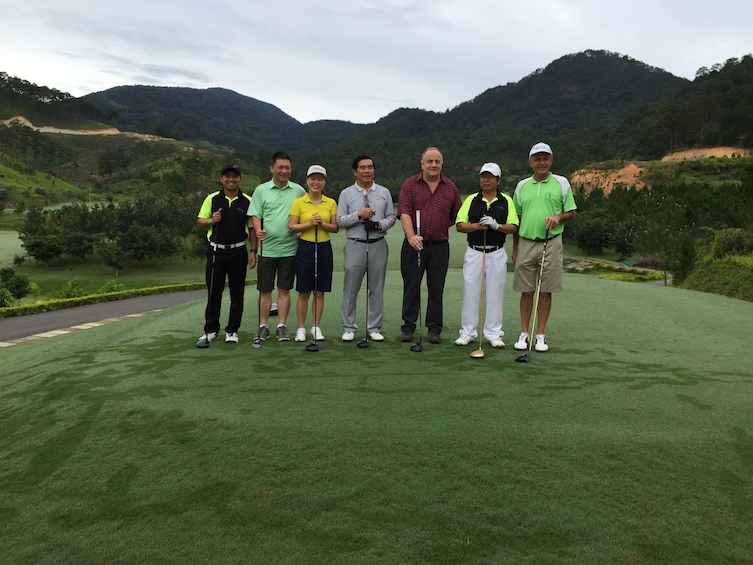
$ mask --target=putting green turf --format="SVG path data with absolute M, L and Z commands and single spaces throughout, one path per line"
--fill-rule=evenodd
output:
M 415 353 L 398 341 L 401 283 L 398 271 L 389 271 L 386 293 L 386 341 L 362 350 L 339 341 L 340 273 L 327 300 L 320 352 L 305 352 L 303 343 L 267 341 L 259 351 L 250 347 L 256 319 L 255 293 L 249 290 L 240 344 L 213 343 L 206 351 L 194 347 L 203 322 L 203 301 L 58 337 L 27 342 L 0 350 L 4 368 L 0 382 L 0 553 L 10 563 L 189 563 L 744 563 L 753 555 L 753 382 L 750 347 L 753 304 L 696 292 L 566 274 L 566 292 L 556 296 L 548 333 L 551 351 L 532 354 L 532 363 L 517 363 L 511 346 L 518 332 L 517 298 L 509 276 L 505 318 L 507 350 L 494 350 L 486 343 L 483 361 L 468 357 L 476 345 L 456 348 L 462 273 L 451 268 L 447 283 L 444 342 Z

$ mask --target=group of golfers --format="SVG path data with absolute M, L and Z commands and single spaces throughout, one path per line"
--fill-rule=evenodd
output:
M 237 344 L 242 315 L 247 268 L 257 268 L 258 327 L 253 344 L 256 349 L 273 334 L 269 324 L 275 287 L 277 291 L 277 325 L 273 333 L 279 342 L 291 341 L 288 320 L 294 283 L 297 293 L 295 342 L 313 341 L 306 349 L 318 351 L 318 342 L 325 339 L 320 326 L 326 293 L 332 290 L 333 261 L 332 234 L 345 229 L 343 256 L 342 341 L 353 342 L 358 334 L 357 301 L 365 277 L 366 285 L 365 328 L 359 347 L 367 347 L 369 341 L 383 341 L 383 299 L 389 250 L 385 234 L 399 220 L 405 236 L 401 247 L 400 264 L 403 286 L 401 342 L 413 342 L 416 328 L 422 324 L 421 283 L 426 274 L 427 299 L 424 322 L 429 343 L 440 344 L 443 325 L 443 294 L 449 263 L 449 231 L 452 226 L 468 236 L 463 265 L 464 284 L 460 334 L 454 343 L 463 347 L 483 338 L 494 348 L 503 348 L 503 303 L 508 259 L 504 246 L 507 235 L 513 235 L 514 290 L 520 293 L 521 332 L 513 347 L 518 350 L 548 351 L 545 330 L 551 309 L 552 293 L 562 291 L 562 225 L 576 216 L 576 206 L 568 179 L 551 173 L 553 155 L 549 144 L 537 143 L 528 151 L 532 175 L 518 183 L 512 197 L 500 192 L 501 170 L 497 163 L 486 163 L 479 168 L 479 190 L 462 201 L 457 186 L 442 174 L 443 154 L 433 146 L 424 151 L 420 160 L 421 172 L 405 180 L 400 188 L 397 214 L 389 190 L 375 182 L 375 163 L 369 155 L 360 155 L 351 163 L 356 182 L 342 191 L 337 202 L 325 194 L 327 171 L 322 165 L 310 165 L 306 177 L 307 190 L 290 180 L 292 168 L 290 155 L 277 151 L 270 162 L 271 180 L 256 187 L 251 198 L 240 192 L 241 170 L 237 164 L 224 165 L 220 175 L 222 189 L 206 197 L 198 215 L 198 226 L 207 229 L 206 280 L 208 295 L 203 333 L 196 346 L 204 349 L 219 336 L 221 301 L 227 279 L 230 296 L 230 308 L 224 341 Z M 307 335 L 306 322 L 311 303 L 312 325 Z M 422 335 L 419 328 L 419 343 L 411 349 L 420 350 Z

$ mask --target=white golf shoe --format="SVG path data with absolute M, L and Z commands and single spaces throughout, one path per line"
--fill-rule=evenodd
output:
M 528 349 L 529 341 L 529 334 L 525 332 L 521 332 L 520 336 L 514 345 L 514 349 L 519 350 L 524 350 Z
M 345 342 L 351 342 L 354 340 L 355 336 L 354 332 L 347 331 L 342 334 L 342 341 Z
M 384 337 L 381 333 L 377 331 L 374 331 L 369 333 L 369 338 L 373 341 L 379 342 L 384 341 Z
M 534 347 L 536 351 L 540 352 L 544 352 L 548 351 L 549 347 L 545 340 L 545 335 L 541 334 L 535 335 L 535 343 Z
M 310 334 L 312 338 L 313 339 L 317 341 L 321 341 L 325 339 L 321 331 L 320 327 L 315 326 L 311 328 Z
M 473 340 L 472 336 L 466 335 L 462 335 L 454 341 L 455 345 L 462 346 L 466 346 L 470 344 Z
M 489 342 L 493 348 L 495 348 L 500 349 L 505 347 L 504 341 L 500 337 L 490 340 Z
M 306 329 L 304 328 L 298 328 L 294 339 L 297 342 L 305 342 L 306 340 Z

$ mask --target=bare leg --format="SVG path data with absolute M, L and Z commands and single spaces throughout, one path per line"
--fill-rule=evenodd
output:
M 525 292 L 521 294 L 520 303 L 521 332 L 528 333 L 530 330 L 530 321 L 533 305 L 534 292 Z
M 260 292 L 260 325 L 268 326 L 268 318 L 272 303 L 272 292 Z
M 306 325 L 306 319 L 307 315 L 310 292 L 303 293 L 299 291 L 297 300 L 296 311 L 298 324 L 298 328 L 304 328 Z M 279 311 L 279 303 L 278 305 L 278 313 Z
M 286 290 L 278 289 L 278 322 L 282 325 L 286 325 L 288 315 L 290 310 L 291 304 L 291 300 L 290 291 Z
M 536 334 L 545 334 L 545 329 L 551 309 L 552 301 L 552 294 L 548 293 L 540 292 L 539 304 L 537 312 L 537 325 Z
M 316 298 L 315 296 L 316 305 L 313 324 L 314 326 L 321 327 L 320 324 L 323 311 L 324 307 L 324 299 L 325 293 L 322 291 L 316 291 Z

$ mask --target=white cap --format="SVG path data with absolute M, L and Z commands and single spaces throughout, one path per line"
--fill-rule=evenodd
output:
M 529 157 L 530 157 L 537 153 L 544 153 L 553 154 L 551 148 L 547 143 L 539 142 L 532 146 L 529 153 Z
M 327 175 L 326 170 L 323 166 L 314 164 L 316 165 L 311 165 L 308 169 L 307 173 L 307 177 L 313 174 L 318 173 L 319 173 L 326 177 Z
M 499 179 L 501 176 L 501 170 L 498 164 L 490 162 L 484 164 L 479 171 L 479 175 L 485 172 L 488 172 Z

